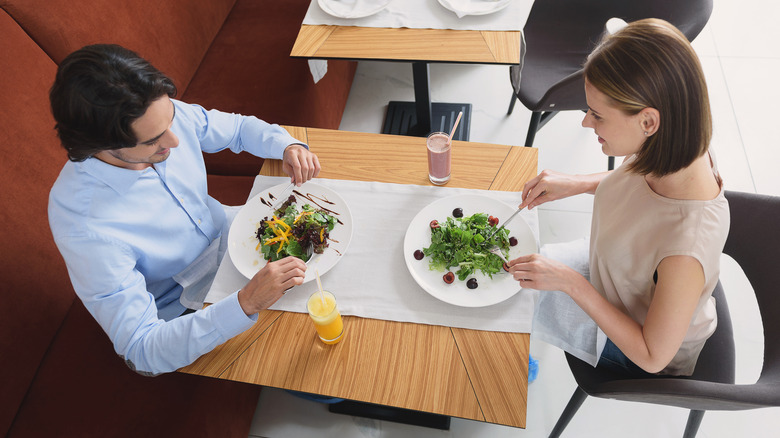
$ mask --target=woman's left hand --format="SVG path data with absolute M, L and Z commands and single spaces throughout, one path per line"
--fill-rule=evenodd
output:
M 319 174 L 321 167 L 317 156 L 302 145 L 296 144 L 291 144 L 285 150 L 283 156 L 283 171 L 290 176 L 291 182 L 298 186 L 315 177 Z
M 514 279 L 519 281 L 521 286 L 540 290 L 556 290 L 566 292 L 570 291 L 575 281 L 584 279 L 584 277 L 566 265 L 562 263 L 534 253 L 511 260 L 507 264 L 509 273 L 512 274 Z

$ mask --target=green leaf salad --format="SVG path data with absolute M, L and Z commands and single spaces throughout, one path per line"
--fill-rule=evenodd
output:
M 269 217 L 265 217 L 260 223 L 256 235 L 259 241 L 258 248 L 265 260 L 274 261 L 290 256 L 298 257 L 304 261 L 308 261 L 306 250 L 309 244 L 313 243 L 313 253 L 322 254 L 327 246 L 329 234 L 338 222 L 336 218 L 323 210 L 314 208 L 309 204 L 304 204 L 299 211 L 295 201 L 295 196 L 291 196 Z
M 448 217 L 445 222 L 431 221 L 431 245 L 423 250 L 424 255 L 430 257 L 429 269 L 439 271 L 449 271 L 453 268 L 458 268 L 455 272 L 459 280 L 463 281 L 478 270 L 492 279 L 492 275 L 502 271 L 503 261 L 498 255 L 492 253 L 488 250 L 496 245 L 507 259 L 509 254 L 509 230 L 505 228 L 490 236 L 497 225 L 486 213 L 477 213 L 467 217 Z

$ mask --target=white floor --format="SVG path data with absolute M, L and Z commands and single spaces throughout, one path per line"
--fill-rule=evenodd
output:
M 778 111 L 772 110 L 780 99 L 780 25 L 780 4 L 770 0 L 723 0 L 716 2 L 713 17 L 694 43 L 708 79 L 714 122 L 713 148 L 716 152 L 727 189 L 780 195 L 780 143 L 778 139 Z M 251 430 L 252 437 L 377 437 L 547 437 L 576 386 L 560 350 L 533 340 L 530 353 L 540 362 L 539 378 L 529 386 L 527 429 L 518 429 L 453 418 L 449 432 L 328 413 L 326 406 L 298 399 L 281 390 L 264 389 Z M 511 116 L 505 116 L 511 92 L 507 67 L 439 64 L 431 66 L 432 99 L 438 102 L 472 102 L 471 141 L 522 146 L 530 115 L 520 104 Z M 683 409 L 588 398 L 563 435 L 571 437 L 665 437 L 682 435 L 688 412 Z M 360 62 L 340 129 L 344 130 L 380 133 L 388 100 L 413 100 L 411 66 L 405 63 Z M 580 128 L 582 113 L 561 113 L 538 133 L 535 146 L 539 148 L 540 167 L 572 173 L 585 173 L 606 170 L 606 161 L 591 130 Z M 722 277 L 735 325 L 738 357 L 737 376 L 739 383 L 754 383 L 761 368 L 763 339 L 755 302 L 736 264 L 726 258 Z M 700 429 L 698 437 L 768 437 L 780 434 L 780 410 L 773 408 L 738 412 L 707 412 Z M 568 241 L 587 235 L 590 227 L 591 196 L 554 202 L 539 209 L 542 243 Z

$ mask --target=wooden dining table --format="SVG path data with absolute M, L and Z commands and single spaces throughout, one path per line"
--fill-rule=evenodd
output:
M 499 332 L 344 316 L 345 338 L 337 345 L 326 345 L 318 340 L 308 314 L 265 309 L 252 328 L 220 345 L 179 372 L 341 398 L 358 402 L 450 417 L 456 417 L 523 428 L 526 424 L 529 347 L 529 333 Z M 428 185 L 425 138 L 296 127 L 284 127 L 296 138 L 307 143 L 322 164 L 321 178 L 406 184 Z M 447 186 L 488 190 L 519 191 L 526 181 L 537 175 L 538 149 L 504 145 L 454 141 L 452 160 L 452 177 Z M 265 160 L 260 175 L 284 176 L 280 160 Z
M 412 62 L 415 102 L 390 102 L 382 133 L 426 136 L 431 132 L 432 121 L 436 120 L 435 126 L 443 125 L 449 128 L 453 122 L 453 112 L 456 116 L 459 110 L 465 110 L 461 128 L 455 138 L 467 140 L 471 104 L 432 103 L 430 95 L 430 79 L 429 62 L 513 65 L 520 64 L 520 50 L 522 43 L 522 31 L 497 31 L 403 28 L 381 28 L 354 26 L 320 25 L 308 25 L 302 24 L 291 52 L 290 57 L 321 59 L 375 60 Z

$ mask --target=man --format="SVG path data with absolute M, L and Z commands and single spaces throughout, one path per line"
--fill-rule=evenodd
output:
M 321 168 L 317 157 L 280 127 L 268 124 L 256 118 L 219 112 L 173 100 L 177 90 L 171 80 L 133 52 L 115 45 L 92 45 L 72 53 L 60 64 L 50 97 L 57 133 L 70 157 L 50 192 L 49 219 L 54 239 L 66 263 L 76 293 L 109 336 L 117 353 L 137 372 L 152 375 L 176 370 L 253 325 L 259 311 L 273 304 L 286 289 L 302 283 L 306 265 L 293 256 L 267 265 L 239 291 L 205 309 L 200 309 L 226 245 L 226 233 L 233 213 L 207 194 L 206 172 L 202 152 L 215 152 L 229 147 L 234 152 L 246 151 L 265 158 L 283 159 L 285 171 L 297 186 L 316 176 Z

